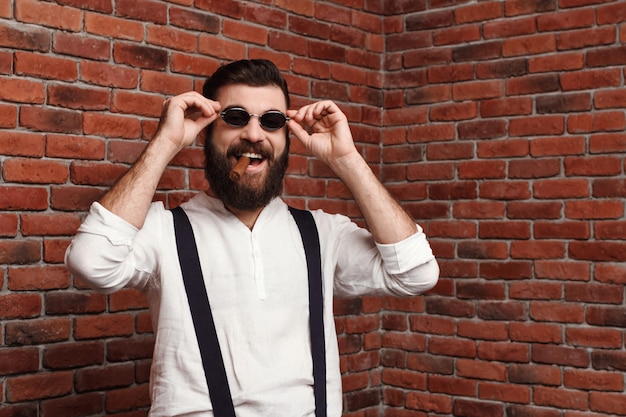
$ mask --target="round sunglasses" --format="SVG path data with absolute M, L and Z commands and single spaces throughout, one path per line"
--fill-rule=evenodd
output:
M 258 117 L 260 125 L 267 131 L 274 131 L 283 127 L 289 119 L 284 113 L 274 110 L 267 111 L 261 115 L 248 113 L 244 108 L 234 107 L 225 110 L 220 113 L 221 118 L 230 126 L 235 127 L 244 127 L 248 123 L 252 116 Z

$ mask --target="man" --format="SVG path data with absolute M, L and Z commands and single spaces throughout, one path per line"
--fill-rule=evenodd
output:
M 351 191 L 367 223 L 369 231 L 358 227 L 345 216 L 313 212 L 319 234 L 322 263 L 328 406 L 328 417 L 341 416 L 342 398 L 339 359 L 332 309 L 333 296 L 345 297 L 378 294 L 417 295 L 433 287 L 438 279 L 438 268 L 424 234 L 381 185 L 355 147 L 346 117 L 332 101 L 321 101 L 291 111 L 286 83 L 273 63 L 264 60 L 241 60 L 221 67 L 206 82 L 202 95 L 192 92 L 166 99 L 158 131 L 136 163 L 91 210 L 66 253 L 66 264 L 73 273 L 103 292 L 112 292 L 124 287 L 138 288 L 147 295 L 156 339 L 151 375 L 151 417 L 205 417 L 214 416 L 179 264 L 171 211 L 152 201 L 160 176 L 171 159 L 206 127 L 206 175 L 211 187 L 182 205 L 192 224 L 236 415 L 240 417 L 313 417 L 314 403 L 306 261 L 300 234 L 286 204 L 278 197 L 287 165 L 290 132 L 315 157 L 326 163 Z M 229 171 L 243 155 L 251 159 L 238 183 L 229 178 Z

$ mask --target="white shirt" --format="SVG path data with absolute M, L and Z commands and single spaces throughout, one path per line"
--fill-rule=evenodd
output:
M 314 415 L 313 383 L 309 328 L 308 291 L 306 261 L 299 231 L 284 202 L 277 197 L 263 210 L 251 231 L 222 205 L 221 201 L 201 193 L 183 205 L 193 227 L 208 294 L 237 417 L 309 417 Z M 138 288 L 146 294 L 156 338 L 151 373 L 151 417 L 209 417 L 213 415 L 197 342 L 179 265 L 171 213 L 160 203 L 152 204 L 143 227 L 139 230 L 95 202 L 66 253 L 66 263 L 72 272 L 97 289 L 109 293 L 125 287 Z M 328 417 L 340 417 L 342 410 L 342 396 L 338 349 L 333 316 L 333 294 L 341 297 L 379 294 L 418 295 L 434 286 L 438 277 L 438 267 L 422 231 L 399 243 L 391 245 L 376 245 L 367 230 L 357 227 L 348 217 L 313 211 L 320 237 L 324 294 L 324 318 L 327 360 Z

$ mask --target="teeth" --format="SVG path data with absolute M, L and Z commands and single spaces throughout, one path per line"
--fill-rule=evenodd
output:
M 252 153 L 244 153 L 240 156 L 245 156 L 250 158 L 253 159 L 262 159 L 262 156 L 260 154 Z

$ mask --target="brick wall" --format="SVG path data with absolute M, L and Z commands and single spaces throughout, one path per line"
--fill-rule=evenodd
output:
M 413 303 L 387 299 L 381 311 L 381 360 L 386 417 L 422 417 L 427 415 L 545 417 L 626 416 L 624 373 L 626 369 L 624 287 L 626 280 L 626 224 L 624 218 L 626 134 L 624 71 L 626 60 L 626 2 L 586 0 L 463 1 L 433 1 L 396 3 L 398 9 L 388 8 L 385 23 L 385 102 L 382 177 L 415 217 L 424 223 L 442 267 L 442 281 L 429 295 Z
M 126 290 L 107 297 L 93 293 L 71 277 L 62 265 L 64 250 L 88 208 L 133 162 L 154 132 L 163 97 L 201 87 L 202 80 L 223 62 L 244 57 L 273 59 L 289 80 L 294 107 L 319 98 L 334 98 L 349 115 L 362 154 L 407 209 L 427 230 L 443 271 L 440 284 L 425 297 L 337 300 L 336 309 L 347 417 L 423 417 L 427 415 L 549 417 L 626 415 L 623 372 L 626 368 L 624 290 L 626 253 L 624 219 L 626 127 L 624 83 L 626 7 L 622 1 L 580 0 L 467 1 L 459 0 L 276 0 L 272 2 L 189 0 L 4 0 L 0 8 L 0 417 L 115 415 L 119 417 L 144 417 L 149 404 L 147 384 L 153 338 L 143 296 Z M 361 217 L 346 188 L 320 162 L 310 160 L 295 142 L 284 196 L 293 203 Z M 178 155 L 164 175 L 156 198 L 174 206 L 204 187 L 201 140 Z

